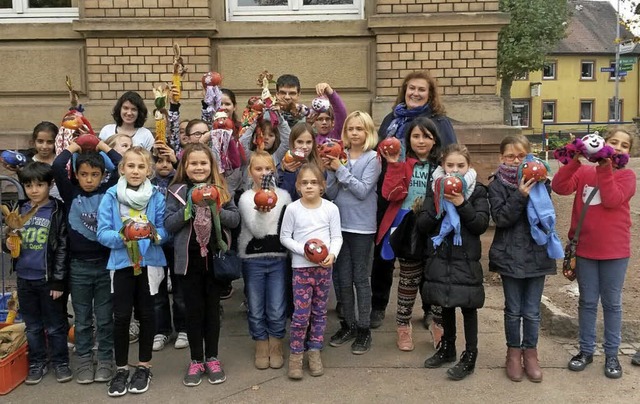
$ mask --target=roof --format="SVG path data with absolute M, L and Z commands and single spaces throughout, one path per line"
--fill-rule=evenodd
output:
M 608 1 L 576 1 L 572 0 L 568 2 L 570 9 L 571 17 L 567 31 L 567 37 L 562 40 L 550 54 L 616 54 L 616 49 L 615 41 L 616 37 L 617 12 Z M 622 40 L 633 38 L 633 34 L 621 26 L 621 36 Z M 640 45 L 636 44 L 632 53 L 636 54 L 640 53 Z

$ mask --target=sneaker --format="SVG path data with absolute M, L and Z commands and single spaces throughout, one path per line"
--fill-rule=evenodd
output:
M 175 342 L 174 347 L 176 349 L 183 349 L 189 347 L 189 343 L 187 333 L 185 332 L 179 332 Z
M 640 348 L 634 355 L 631 360 L 631 363 L 636 366 L 640 366 Z
M 605 362 L 604 373 L 606 377 L 613 379 L 617 379 L 622 377 L 623 371 L 617 356 L 607 356 Z
M 135 343 L 139 340 L 139 335 L 140 331 L 139 327 L 139 323 L 136 319 L 132 319 L 129 329 L 129 342 L 130 344 Z
M 344 321 L 340 321 L 341 327 L 330 339 L 329 345 L 336 347 L 342 346 L 342 345 L 351 340 L 356 338 L 357 329 L 354 324 L 350 326 Z
M 39 383 L 48 372 L 48 367 L 46 363 L 40 364 L 36 363 L 29 366 L 29 370 L 25 383 L 29 385 L 34 385 Z
M 398 326 L 397 331 L 397 344 L 398 348 L 402 351 L 410 351 L 414 350 L 414 344 L 412 338 L 412 328 L 411 324 L 407 324 L 409 325 L 404 325 Z
M 152 347 L 153 351 L 159 351 L 163 349 L 168 341 L 169 337 L 163 334 L 156 334 L 154 337 L 153 345 Z
M 589 355 L 582 352 L 579 352 L 578 354 L 572 357 L 568 364 L 568 369 L 574 371 L 581 371 L 585 369 L 587 365 L 593 362 L 593 355 Z
M 379 328 L 382 324 L 383 321 L 385 317 L 385 311 L 383 310 L 372 310 L 370 316 L 370 328 L 373 329 Z
M 100 362 L 99 360 L 95 373 L 94 381 L 99 382 L 109 382 L 113 378 L 114 370 L 115 366 L 113 362 L 109 361 L 105 362 Z
M 94 382 L 95 372 L 93 360 L 92 355 L 87 355 L 89 356 L 79 358 L 78 366 L 76 369 L 76 382 L 80 384 L 89 384 Z
M 192 360 L 190 363 L 185 376 L 183 379 L 183 384 L 186 386 L 192 387 L 196 386 L 200 384 L 202 379 L 202 376 L 205 372 L 204 364 L 198 361 Z
M 231 283 L 227 284 L 229 285 L 225 285 L 225 288 L 221 291 L 220 300 L 226 300 L 232 297 L 234 290 Z
M 208 359 L 205 363 L 206 372 L 208 376 L 209 383 L 214 384 L 218 384 L 222 383 L 226 380 L 226 376 L 222 368 L 220 361 L 213 357 Z
M 128 390 L 130 393 L 139 394 L 146 392 L 148 390 L 152 375 L 150 368 L 142 365 L 138 365 L 129 382 Z
M 355 340 L 351 346 L 351 350 L 353 354 L 359 355 L 367 353 L 370 349 L 372 340 L 371 333 L 370 329 L 366 328 L 357 328 L 357 335 Z
M 55 377 L 56 375 L 56 380 L 60 383 L 64 383 L 69 381 L 72 380 L 73 376 L 73 372 L 72 371 L 67 363 L 65 363 L 61 364 L 55 365 L 54 369 Z
M 129 374 L 129 369 L 119 368 L 110 382 L 109 381 L 108 395 L 112 397 L 117 397 L 125 395 L 127 391 Z

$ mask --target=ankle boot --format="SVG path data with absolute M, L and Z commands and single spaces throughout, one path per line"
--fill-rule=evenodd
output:
M 269 342 L 266 340 L 256 340 L 255 345 L 255 364 L 254 362 L 256 368 L 262 370 L 269 368 Z
M 543 377 L 542 370 L 539 365 L 536 348 L 528 348 L 523 351 L 524 365 L 524 369 L 526 374 L 530 381 L 538 383 L 542 381 Z
M 429 358 L 425 360 L 424 364 L 425 368 L 437 368 L 441 367 L 445 363 L 454 362 L 457 356 L 456 352 L 455 341 L 445 340 L 441 340 L 439 347 L 435 354 Z
M 309 371 L 310 375 L 315 377 L 320 376 L 324 374 L 323 364 L 321 359 L 321 355 L 319 350 L 308 350 L 308 357 Z
M 523 371 L 522 359 L 523 351 L 519 348 L 508 347 L 506 359 L 506 373 L 508 377 L 511 381 L 519 382 L 522 381 L 524 369 Z
M 269 367 L 274 369 L 278 369 L 283 367 L 284 363 L 283 352 L 283 342 L 282 338 L 276 338 L 270 336 L 268 342 Z
M 289 361 L 288 376 L 290 379 L 299 380 L 303 378 L 303 353 L 295 354 L 297 353 L 291 353 L 289 357 Z
M 474 372 L 477 355 L 477 351 L 464 351 L 461 356 L 459 362 L 447 371 L 447 374 L 450 379 L 458 381 L 463 379 Z

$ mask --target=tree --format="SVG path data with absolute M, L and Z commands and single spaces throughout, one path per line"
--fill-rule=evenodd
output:
M 640 1 L 636 0 L 621 0 L 619 14 L 620 12 L 620 21 L 623 27 L 625 28 L 634 35 L 633 41 L 637 43 L 640 42 Z
M 503 117 L 505 125 L 510 125 L 512 104 L 511 99 L 511 89 L 513 81 L 529 72 L 543 69 L 546 55 L 560 40 L 564 38 L 569 16 L 569 8 L 566 0 L 500 0 L 500 11 L 511 13 L 511 23 L 502 29 L 498 38 L 498 59 L 497 72 L 501 82 L 500 96 L 503 100 Z

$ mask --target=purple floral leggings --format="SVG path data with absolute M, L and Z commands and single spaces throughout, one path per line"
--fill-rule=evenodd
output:
M 293 268 L 293 289 L 294 311 L 291 322 L 290 333 L 290 348 L 292 353 L 303 353 L 305 349 L 305 337 L 309 328 L 309 337 L 307 343 L 307 349 L 319 350 L 323 348 L 324 333 L 326 326 L 327 303 L 331 286 L 331 268 L 315 267 L 304 267 L 302 268 Z

